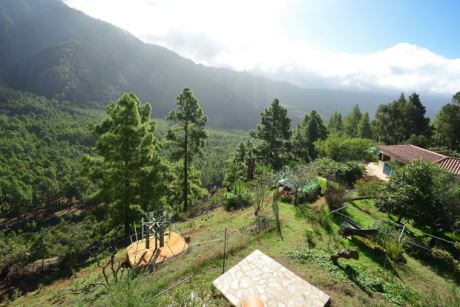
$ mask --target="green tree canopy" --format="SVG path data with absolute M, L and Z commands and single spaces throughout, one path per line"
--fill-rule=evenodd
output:
M 232 155 L 231 159 L 227 163 L 227 169 L 224 180 L 224 185 L 228 188 L 234 185 L 235 182 L 239 180 L 246 180 L 248 174 L 247 163 L 249 159 L 254 157 L 254 146 L 249 140 L 245 141 L 241 141 Z
M 371 139 L 372 137 L 372 132 L 370 123 L 369 114 L 366 112 L 362 114 L 362 115 L 358 125 L 358 137 L 363 138 Z
M 257 125 L 256 129 L 250 131 L 250 135 L 255 138 L 261 140 L 261 143 L 257 146 L 256 151 L 258 158 L 264 162 L 270 165 L 273 169 L 277 170 L 281 169 L 288 159 L 291 133 L 290 126 L 291 121 L 287 116 L 287 109 L 281 106 L 279 100 L 275 99 L 270 106 L 261 113 L 261 122 Z
M 306 114 L 302 123 L 298 127 L 295 133 L 293 140 L 293 150 L 294 154 L 298 160 L 306 162 L 313 160 L 317 157 L 316 148 L 315 150 L 314 142 L 326 138 L 327 134 L 327 130 L 319 114 L 314 110 L 310 114 Z
M 426 109 L 422 103 L 418 94 L 414 92 L 408 99 L 408 104 L 415 108 L 408 109 L 412 112 L 408 114 L 408 120 L 411 124 L 408 128 L 410 135 L 419 135 L 428 136 L 430 133 L 430 129 L 429 125 L 430 119 L 425 117 Z
M 437 166 L 420 160 L 416 160 L 405 166 L 395 171 L 390 180 L 380 192 L 376 203 L 379 208 L 387 212 L 395 214 L 399 217 L 399 221 L 403 218 L 412 219 L 419 225 L 427 225 L 435 232 L 444 226 L 442 222 L 446 217 L 446 212 L 444 204 L 447 203 L 446 195 L 454 195 L 447 192 L 450 188 L 452 180 L 452 176 Z
M 425 113 L 425 109 L 420 100 L 418 94 L 413 93 L 407 101 L 403 93 L 398 99 L 387 105 L 380 105 L 376 113 L 375 120 L 373 124 L 374 129 L 373 134 L 376 139 L 387 144 L 399 144 L 405 142 L 413 135 L 418 135 L 429 136 L 429 119 L 424 117 Z
M 157 154 L 158 142 L 154 135 L 155 123 L 150 118 L 151 108 L 149 104 L 144 104 L 131 92 L 122 96 L 117 103 L 111 103 L 107 108 L 108 118 L 94 128 L 94 132 L 99 136 L 96 146 L 96 157 L 90 159 L 93 177 L 100 177 L 101 185 L 97 195 L 109 206 L 109 214 L 111 226 L 123 225 L 125 234 L 129 236 L 131 223 L 144 211 L 162 208 L 166 191 L 165 182 L 162 178 L 167 171 L 163 162 Z
M 453 97 L 453 103 L 448 104 L 442 107 L 436 116 L 433 123 L 434 129 L 434 142 L 439 146 L 445 146 L 452 150 L 460 151 L 460 92 Z
M 359 135 L 359 125 L 362 115 L 361 111 L 360 110 L 359 105 L 356 104 L 353 108 L 352 111 L 343 118 L 343 126 L 344 132 L 348 135 L 352 137 L 358 137 Z
M 190 200 L 190 196 L 202 194 L 200 193 L 189 193 L 193 190 L 197 190 L 200 185 L 199 176 L 189 176 L 197 171 L 192 169 L 193 165 L 193 160 L 196 155 L 201 155 L 204 147 L 207 136 L 205 129 L 207 118 L 197 100 L 190 89 L 185 88 L 181 94 L 177 97 L 176 109 L 171 111 L 166 119 L 172 123 L 167 136 L 172 145 L 171 155 L 173 160 L 183 160 L 182 173 L 182 197 L 183 209 L 186 213 Z M 194 180 L 188 180 L 193 177 Z
M 338 162 L 361 161 L 372 161 L 372 155 L 370 151 L 370 147 L 372 146 L 372 142 L 368 139 L 360 138 L 352 138 L 347 136 L 342 133 L 329 135 L 328 139 L 316 141 L 315 145 L 321 157 L 326 157 Z
M 329 132 L 330 133 L 334 133 L 343 132 L 343 128 L 342 117 L 341 113 L 337 112 L 336 112 L 332 114 L 332 115 L 329 119 L 327 127 Z

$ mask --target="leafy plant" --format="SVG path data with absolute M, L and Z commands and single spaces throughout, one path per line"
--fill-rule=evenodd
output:
M 316 244 L 315 238 L 315 234 L 312 228 L 307 228 L 305 233 L 307 242 L 309 248 L 314 248 Z
M 238 180 L 233 186 L 233 190 L 224 194 L 224 206 L 227 211 L 234 210 L 244 207 L 249 206 L 253 200 L 253 196 L 247 189 L 245 185 L 242 181 Z
M 318 216 L 319 217 L 318 220 L 320 224 L 327 232 L 331 232 L 333 223 L 332 220 L 330 213 L 330 211 L 328 207 L 325 206 L 321 208 L 321 209 Z
M 375 198 L 380 190 L 384 186 L 384 182 L 380 180 L 375 178 L 370 178 L 372 179 L 361 179 L 357 180 L 355 184 L 355 188 L 357 188 L 359 195 L 362 196 L 371 198 Z
M 314 161 L 311 167 L 315 169 L 318 175 L 332 181 L 339 182 L 347 185 L 351 185 L 360 177 L 361 177 L 364 171 L 362 167 L 359 163 L 353 162 L 338 162 L 333 160 L 329 158 L 322 158 Z
M 327 271 L 333 276 L 345 282 L 353 284 L 357 286 L 370 295 L 380 295 L 394 304 L 399 305 L 416 304 L 419 300 L 419 296 L 412 290 L 403 284 L 388 281 L 366 271 L 360 264 L 348 263 L 343 266 L 334 265 L 330 260 L 330 256 L 324 251 L 317 249 L 311 249 L 307 250 L 296 250 L 287 254 L 291 259 L 300 263 L 308 263 L 317 267 L 319 267 Z
M 317 141 L 315 145 L 321 157 L 326 157 L 338 162 L 360 161 L 364 161 L 366 162 L 371 161 L 374 159 L 369 149 L 372 144 L 371 140 L 362 138 L 354 137 L 348 137 L 340 133 L 329 135 L 327 139 Z
M 330 208 L 334 210 L 334 209 L 338 209 L 340 207 L 345 203 L 347 199 L 345 193 L 346 192 L 344 188 L 339 184 L 328 180 L 326 195 L 325 194 L 326 201 Z
M 437 247 L 433 247 L 431 251 L 434 258 L 441 260 L 451 267 L 454 271 L 460 273 L 460 262 L 457 260 L 447 251 Z

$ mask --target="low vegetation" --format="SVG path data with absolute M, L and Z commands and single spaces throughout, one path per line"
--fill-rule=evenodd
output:
M 0 160 L 0 225 L 3 231 L 0 237 L 0 291 L 3 302 L 21 305 L 31 304 L 82 305 L 167 305 L 176 302 L 193 305 L 224 305 L 229 304 L 212 285 L 212 280 L 253 250 L 260 249 L 330 295 L 334 304 L 355 306 L 363 304 L 417 306 L 436 305 L 441 300 L 452 307 L 459 304 L 459 225 L 459 179 L 419 160 L 399 168 L 387 183 L 365 176 L 364 165 L 375 158 L 369 149 L 375 141 L 387 138 L 377 132 L 379 118 L 372 122 L 357 106 L 343 118 L 337 113 L 325 124 L 317 112 L 308 113 L 297 128 L 293 130 L 285 108 L 277 99 L 261 115 L 261 122 L 252 132 L 207 130 L 205 111 L 187 88 L 178 96 L 178 104 L 165 121 L 152 119 L 150 105 L 142 102 L 135 94 L 126 94 L 107 108 L 107 113 L 75 109 L 63 103 L 9 90 L 5 92 L 9 115 L 1 115 L 0 148 L 3 154 Z M 174 222 L 175 230 L 191 238 L 191 250 L 160 266 L 153 272 L 128 270 L 120 266 L 104 277 L 100 268 L 123 262 L 124 250 L 136 224 L 145 212 L 163 209 Z M 426 125 L 422 106 L 413 94 L 378 110 L 379 115 L 395 108 L 403 108 L 416 125 L 399 142 L 425 138 L 438 145 L 431 137 L 432 127 Z M 342 250 L 353 252 L 357 259 L 338 259 L 335 264 L 330 257 Z M 226 263 L 223 269 L 223 235 L 226 228 L 228 232 Z M 357 227 L 345 234 L 345 220 Z

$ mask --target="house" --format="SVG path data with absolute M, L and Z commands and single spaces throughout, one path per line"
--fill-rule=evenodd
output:
M 404 145 L 383 145 L 377 146 L 379 153 L 379 160 L 384 161 L 398 161 L 405 164 L 409 163 L 414 160 L 421 160 L 432 163 L 438 164 L 441 168 L 445 169 L 451 173 L 456 175 L 460 175 L 460 158 L 451 157 L 409 144 Z M 389 168 L 385 163 L 384 170 L 385 172 L 385 167 Z

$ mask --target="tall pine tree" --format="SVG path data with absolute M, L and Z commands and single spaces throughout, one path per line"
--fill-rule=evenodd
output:
M 342 117 L 341 113 L 337 112 L 335 112 L 329 119 L 327 127 L 330 134 L 331 133 L 336 133 L 343 132 L 343 128 Z
M 350 113 L 346 115 L 343 119 L 343 127 L 344 131 L 348 136 L 353 137 L 358 137 L 358 128 L 360 120 L 361 120 L 362 114 L 358 105 L 355 105 Z
M 434 130 L 434 134 L 433 138 L 436 145 L 441 146 L 445 146 L 452 150 L 460 151 L 460 92 L 453 96 L 452 102 L 442 107 L 436 116 L 433 122 Z
M 413 135 L 421 135 L 428 136 L 430 131 L 429 122 L 429 118 L 425 117 L 426 110 L 422 103 L 418 94 L 414 92 L 408 99 L 407 103 L 410 105 L 408 112 L 409 112 L 407 120 L 411 123 L 408 134 Z
M 94 132 L 99 138 L 95 147 L 97 156 L 90 158 L 92 178 L 97 178 L 101 184 L 100 189 L 97 194 L 103 202 L 107 204 L 109 208 L 108 212 L 110 225 L 114 227 L 123 225 L 125 235 L 130 235 L 130 224 L 144 211 L 157 209 L 162 207 L 166 190 L 163 176 L 168 172 L 166 166 L 157 154 L 158 142 L 154 135 L 155 123 L 150 118 L 151 108 L 149 104 L 144 104 L 132 93 L 122 96 L 117 103 L 110 104 L 107 109 L 108 118 L 94 128 Z
M 308 162 L 312 160 L 316 159 L 317 155 L 314 144 L 314 142 L 326 138 L 327 134 L 327 130 L 319 114 L 314 110 L 310 114 L 306 114 L 304 119 L 296 131 L 293 141 L 293 151 L 297 159 L 301 161 Z
M 375 138 L 388 144 L 398 144 L 408 140 L 412 136 L 429 136 L 430 132 L 429 125 L 429 119 L 425 117 L 425 108 L 422 104 L 418 95 L 414 92 L 407 101 L 403 93 L 402 93 L 398 99 L 389 104 L 379 106 L 374 123 L 374 136 Z
M 370 122 L 369 115 L 366 111 L 362 116 L 359 123 L 358 128 L 358 137 L 362 138 L 366 138 L 370 139 L 372 138 L 372 134 Z
M 257 125 L 256 129 L 252 130 L 249 135 L 262 141 L 256 150 L 258 157 L 264 162 L 272 166 L 273 169 L 277 170 L 281 169 L 288 159 L 289 143 L 291 135 L 290 124 L 291 120 L 287 116 L 287 109 L 281 106 L 278 99 L 275 99 L 272 103 L 270 107 L 266 108 L 261 114 L 261 123 Z
M 194 176 L 195 182 L 190 181 L 190 175 L 195 172 L 192 168 L 192 164 L 193 160 L 196 155 L 201 155 L 204 147 L 207 135 L 204 129 L 207 121 L 207 118 L 197 100 L 193 95 L 190 89 L 185 88 L 180 96 L 177 97 L 177 109 L 171 111 L 166 119 L 172 123 L 167 136 L 170 141 L 173 145 L 172 150 L 172 158 L 175 160 L 183 160 L 182 171 L 182 197 L 183 209 L 186 213 L 188 209 L 190 201 L 190 191 L 194 190 L 192 184 L 200 184 L 197 180 L 198 176 Z

